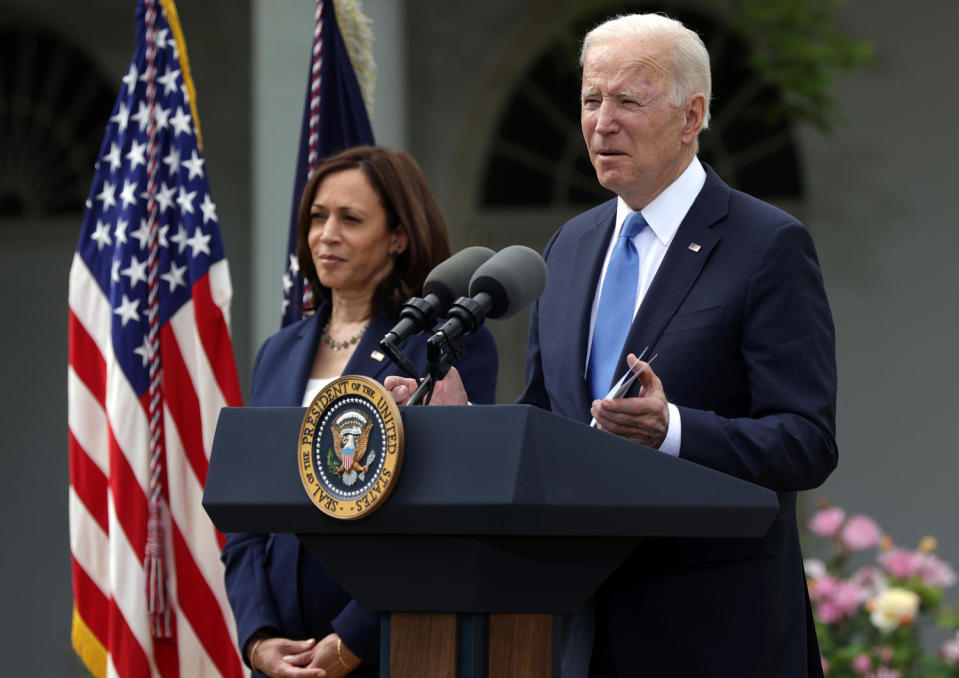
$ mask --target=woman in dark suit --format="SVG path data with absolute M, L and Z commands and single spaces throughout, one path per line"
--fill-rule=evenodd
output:
M 250 406 L 299 406 L 308 404 L 324 385 L 343 374 L 365 375 L 380 381 L 399 370 L 377 350 L 379 341 L 395 324 L 404 300 L 419 293 L 428 272 L 450 255 L 449 239 L 441 213 L 419 166 L 409 155 L 376 147 L 361 147 L 345 151 L 324 161 L 306 184 L 298 215 L 298 259 L 301 272 L 309 282 L 315 299 L 314 312 L 270 337 L 261 348 L 254 365 Z M 229 534 L 222 556 L 226 569 L 226 586 L 237 624 L 238 640 L 243 656 L 255 673 L 274 677 L 377 676 L 380 616 L 360 608 L 292 534 Z M 467 353 L 456 367 L 474 402 L 493 403 L 498 355 L 491 335 L 485 328 L 467 339 Z M 425 336 L 419 334 L 400 346 L 423 373 L 426 365 Z

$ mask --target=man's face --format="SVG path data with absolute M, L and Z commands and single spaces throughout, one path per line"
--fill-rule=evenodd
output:
M 581 123 L 585 141 L 600 184 L 623 198 L 634 210 L 642 208 L 683 172 L 695 151 L 695 134 L 690 138 L 684 108 L 671 105 L 668 95 L 672 68 L 668 48 L 663 38 L 647 40 L 613 41 L 593 45 L 585 58 L 582 78 Z

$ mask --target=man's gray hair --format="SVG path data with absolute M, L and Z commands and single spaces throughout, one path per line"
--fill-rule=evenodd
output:
M 681 107 L 692 94 L 703 93 L 706 99 L 706 109 L 702 129 L 707 129 L 710 117 L 711 77 L 709 55 L 700 36 L 678 21 L 661 14 L 650 14 L 620 15 L 599 25 L 586 34 L 580 54 L 580 66 L 584 65 L 588 50 L 597 44 L 622 41 L 636 38 L 669 37 L 672 44 L 672 63 L 670 103 Z

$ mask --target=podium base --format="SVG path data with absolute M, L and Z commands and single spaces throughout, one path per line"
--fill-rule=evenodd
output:
M 510 676 L 534 678 L 552 678 L 552 656 L 553 616 L 546 614 L 489 614 L 489 676 Z
M 553 615 L 540 613 L 472 615 L 467 614 L 394 612 L 388 616 L 384 628 L 389 638 L 381 658 L 380 678 L 486 678 L 491 675 L 500 678 L 553 678 L 554 674 L 553 640 L 554 634 Z
M 422 613 L 396 612 L 391 615 L 389 674 L 390 678 L 421 678 L 425 676 L 440 678 L 457 678 L 457 619 L 455 613 Z

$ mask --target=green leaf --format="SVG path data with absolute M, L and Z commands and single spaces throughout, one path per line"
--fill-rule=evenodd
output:
M 836 16 L 846 0 L 733 0 L 729 5 L 731 23 L 744 38 L 752 51 L 748 62 L 766 83 L 780 90 L 783 96 L 782 109 L 770 113 L 777 116 L 789 116 L 811 124 L 827 134 L 841 118 L 831 92 L 835 76 L 839 73 L 874 63 L 875 49 L 872 43 L 853 39 L 838 28 Z
M 329 473 L 338 477 L 342 474 L 338 470 L 340 465 L 331 447 L 327 454 L 327 468 Z

